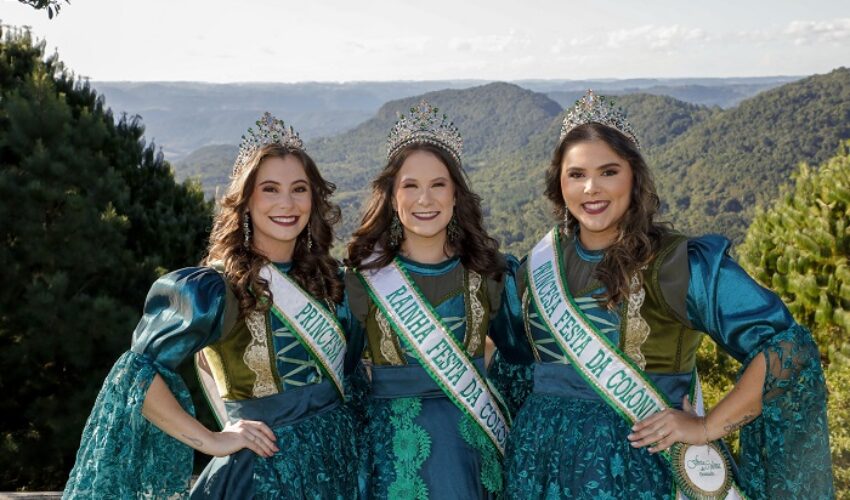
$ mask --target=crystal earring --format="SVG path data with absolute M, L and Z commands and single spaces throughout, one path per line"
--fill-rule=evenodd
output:
M 447 239 L 451 242 L 455 242 L 459 240 L 462 234 L 462 230 L 458 222 L 455 214 L 453 214 L 447 227 Z
M 572 236 L 571 232 L 570 224 L 571 218 L 569 210 L 565 206 L 564 210 L 563 231 L 564 235 L 568 238 Z
M 313 245 L 313 241 L 311 233 L 311 227 L 308 222 L 307 229 L 307 246 L 308 252 L 311 252 L 312 250 Z
M 402 240 L 403 236 L 403 232 L 402 227 L 400 220 L 396 211 L 394 209 L 389 234 L 389 243 L 390 248 L 397 248 L 400 244 Z
M 249 212 L 246 211 L 243 215 L 243 219 L 242 222 L 244 238 L 243 244 L 244 248 L 249 249 L 251 248 L 251 230 L 250 217 Z

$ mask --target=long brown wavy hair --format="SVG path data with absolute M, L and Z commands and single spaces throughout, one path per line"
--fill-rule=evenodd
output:
M 372 193 L 358 229 L 354 232 L 348 247 L 348 257 L 346 264 L 355 268 L 366 269 L 379 268 L 388 265 L 397 254 L 399 248 L 391 248 L 389 231 L 393 215 L 392 201 L 396 176 L 409 155 L 415 151 L 427 151 L 435 154 L 447 168 L 455 188 L 455 198 L 454 215 L 460 227 L 460 237 L 454 241 L 446 240 L 445 253 L 458 255 L 465 268 L 501 281 L 505 265 L 504 260 L 498 250 L 499 243 L 484 230 L 480 196 L 471 191 L 460 166 L 451 155 L 438 146 L 417 143 L 406 147 L 393 156 L 372 184 Z M 378 254 L 376 259 L 368 263 L 363 262 L 374 253 Z
M 232 179 L 226 194 L 221 201 L 212 229 L 208 253 L 203 262 L 204 266 L 222 261 L 225 274 L 239 302 L 241 317 L 253 310 L 266 311 L 271 305 L 266 301 L 260 301 L 259 297 L 272 298 L 266 280 L 259 277 L 260 269 L 270 262 L 266 257 L 244 246 L 243 218 L 254 189 L 258 170 L 262 162 L 269 158 L 284 158 L 290 155 L 298 159 L 303 166 L 309 181 L 312 202 L 308 225 L 312 240 L 312 249 L 308 249 L 307 236 L 308 231 L 304 230 L 297 238 L 293 255 L 293 266 L 289 274 L 299 285 L 316 299 L 327 302 L 338 303 L 342 301 L 343 285 L 338 272 L 338 262 L 329 255 L 333 239 L 333 225 L 340 220 L 340 209 L 329 200 L 336 188 L 334 184 L 324 180 L 312 158 L 301 149 L 290 149 L 278 144 L 270 144 L 260 148 Z
M 608 308 L 613 308 L 629 295 L 632 275 L 651 262 L 659 250 L 662 238 L 670 229 L 669 225 L 654 221 L 660 207 L 660 201 L 648 166 L 634 143 L 618 130 L 595 122 L 574 127 L 562 140 L 556 149 L 546 175 L 546 196 L 553 205 L 553 213 L 559 221 L 567 220 L 566 228 L 572 235 L 579 231 L 579 221 L 567 211 L 561 188 L 562 162 L 567 151 L 578 143 L 590 141 L 601 141 L 608 145 L 618 156 L 629 163 L 633 174 L 633 182 L 629 207 L 618 224 L 619 234 L 614 243 L 606 249 L 603 259 L 596 268 L 594 276 L 604 284 L 607 293 L 602 297 Z M 638 273 L 639 279 L 643 279 L 642 273 Z

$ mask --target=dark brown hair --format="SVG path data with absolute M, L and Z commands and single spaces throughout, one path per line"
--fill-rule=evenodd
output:
M 459 256 L 465 268 L 500 281 L 506 264 L 498 251 L 498 242 L 487 234 L 484 228 L 479 196 L 470 190 L 460 166 L 451 155 L 438 146 L 417 143 L 406 147 L 393 156 L 372 184 L 372 192 L 359 227 L 353 234 L 348 247 L 348 257 L 346 264 L 355 268 L 370 269 L 387 266 L 397 254 L 398 249 L 389 247 L 390 226 L 393 216 L 393 197 L 395 178 L 408 156 L 415 151 L 427 151 L 436 155 L 447 168 L 455 188 L 454 216 L 461 229 L 459 238 L 455 241 L 446 240 L 446 254 L 452 251 Z M 363 263 L 372 253 L 377 253 L 377 259 L 368 263 Z
M 660 201 L 648 166 L 634 143 L 618 130 L 592 121 L 574 128 L 563 138 L 555 151 L 546 175 L 546 195 L 552 204 L 555 217 L 562 222 L 567 215 L 567 230 L 574 235 L 579 229 L 579 221 L 567 212 L 561 188 L 562 162 L 569 149 L 579 143 L 589 141 L 602 141 L 612 149 L 616 155 L 628 162 L 633 174 L 633 181 L 629 207 L 618 224 L 619 234 L 614 243 L 605 250 L 605 255 L 596 268 L 594 276 L 602 282 L 607 290 L 603 300 L 609 308 L 615 306 L 628 296 L 632 276 L 652 261 L 660 247 L 662 237 L 669 231 L 669 225 L 654 222 L 660 206 Z M 638 273 L 640 280 L 643 273 Z
M 268 283 L 259 276 L 260 269 L 270 261 L 266 257 L 244 247 L 243 217 L 254 189 L 258 170 L 262 162 L 269 158 L 284 158 L 291 155 L 298 159 L 303 166 L 309 182 L 312 202 L 308 225 L 312 240 L 312 248 L 308 249 L 306 229 L 297 237 L 293 257 L 293 267 L 289 274 L 303 289 L 319 300 L 340 303 L 343 296 L 343 285 L 338 272 L 338 262 L 329 255 L 333 239 L 333 226 L 340 218 L 340 209 L 329 200 L 335 189 L 335 185 L 324 180 L 312 158 L 304 150 L 287 148 L 279 144 L 270 144 L 260 148 L 232 180 L 216 214 L 210 240 L 209 251 L 203 262 L 206 266 L 218 261 L 223 263 L 225 274 L 240 304 L 240 316 L 252 310 L 266 310 L 270 306 L 257 299 L 262 296 L 271 298 Z

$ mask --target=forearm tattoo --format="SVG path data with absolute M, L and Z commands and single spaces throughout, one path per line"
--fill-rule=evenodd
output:
M 725 435 L 731 433 L 741 428 L 748 423 L 752 421 L 756 415 L 746 414 L 738 421 L 731 424 L 725 425 L 723 428 Z

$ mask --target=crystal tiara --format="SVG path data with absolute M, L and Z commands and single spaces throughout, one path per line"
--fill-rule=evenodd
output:
M 387 140 L 387 160 L 391 160 L 401 149 L 411 144 L 431 144 L 446 150 L 460 165 L 463 145 L 463 140 L 457 127 L 451 122 L 445 114 L 439 115 L 439 109 L 432 106 L 423 99 L 418 106 L 411 107 L 409 115 L 400 114 L 397 122 L 391 130 Z
M 242 169 L 250 160 L 257 150 L 266 145 L 276 143 L 290 150 L 304 150 L 303 141 L 291 126 L 287 127 L 282 120 L 277 119 L 270 112 L 265 112 L 260 119 L 256 121 L 257 130 L 249 128 L 246 135 L 242 136 L 238 154 L 233 167 L 233 176 L 236 177 Z
M 573 129 L 583 124 L 595 122 L 615 129 L 623 134 L 640 149 L 640 144 L 631 125 L 627 120 L 623 111 L 615 106 L 603 96 L 596 95 L 592 90 L 588 90 L 584 96 L 578 100 L 563 120 L 559 140 L 563 140 L 566 135 Z

